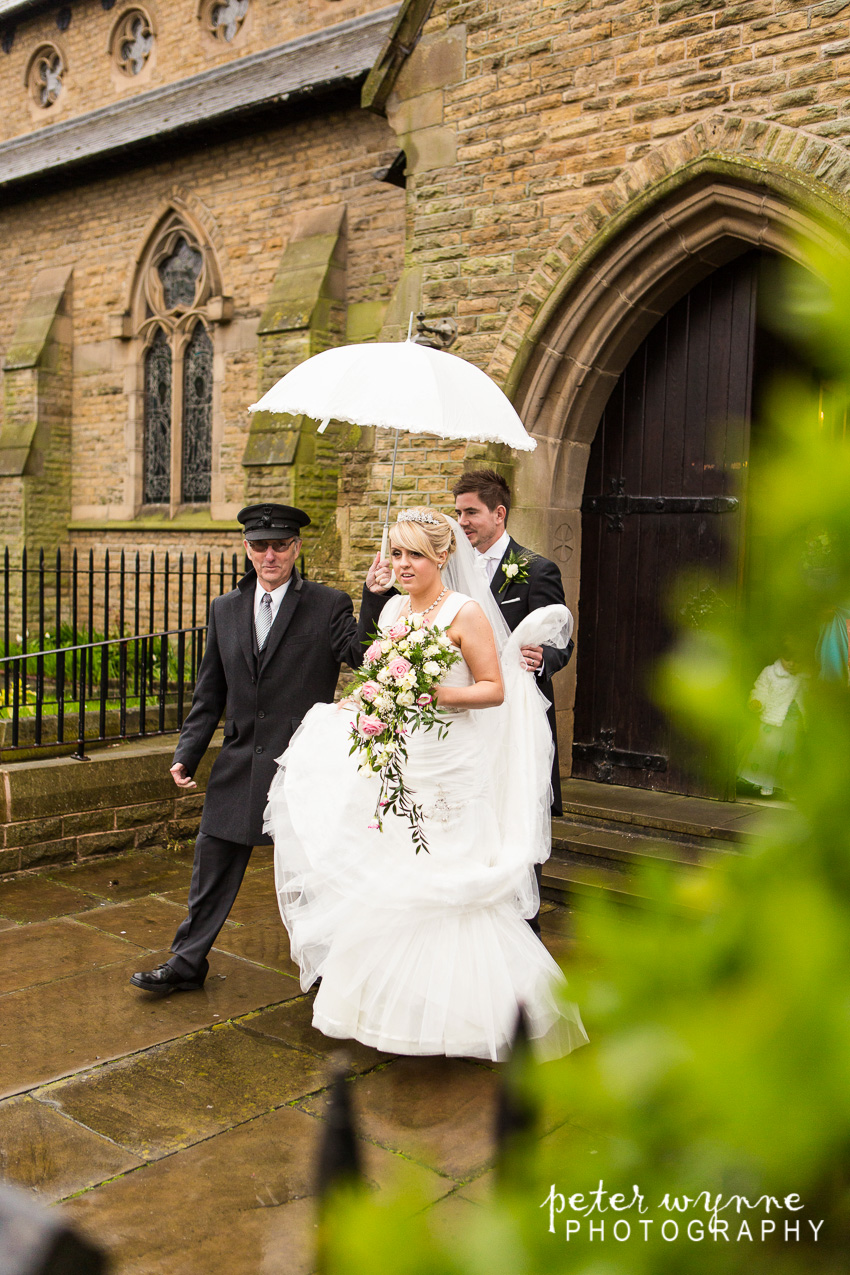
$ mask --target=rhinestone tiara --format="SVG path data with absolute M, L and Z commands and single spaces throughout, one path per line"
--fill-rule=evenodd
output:
M 415 522 L 425 524 L 439 525 L 439 520 L 435 518 L 432 514 L 426 511 L 414 510 L 401 510 L 397 517 L 397 522 Z

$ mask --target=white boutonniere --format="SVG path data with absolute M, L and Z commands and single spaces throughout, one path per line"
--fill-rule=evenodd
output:
M 504 578 L 498 592 L 502 593 L 510 583 L 525 583 L 528 579 L 528 568 L 532 559 L 525 554 L 520 555 L 510 552 L 506 556 L 502 563 L 501 570 Z

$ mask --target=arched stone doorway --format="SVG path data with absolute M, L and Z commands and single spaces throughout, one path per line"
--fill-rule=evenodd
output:
M 539 444 L 537 453 L 521 463 L 516 482 L 520 508 L 538 510 L 536 543 L 544 543 L 562 567 L 569 602 L 578 615 L 577 657 L 571 680 L 559 688 L 559 733 L 564 759 L 572 755 L 576 679 L 587 674 L 589 659 L 582 660 L 582 594 L 587 598 L 591 584 L 581 581 L 582 545 L 582 508 L 591 445 L 606 407 L 637 349 L 682 299 L 746 254 L 756 250 L 799 259 L 803 237 L 837 240 L 823 218 L 799 211 L 787 193 L 725 173 L 705 173 L 669 195 L 611 239 L 576 278 L 537 337 L 514 401 Z M 579 740 L 590 747 L 582 760 L 585 777 L 686 791 L 706 791 L 677 776 L 662 781 L 661 771 L 639 774 L 642 768 L 606 766 L 616 742 L 609 736 Z M 752 367 L 740 373 L 746 383 L 735 412 L 748 414 Z M 633 747 L 619 751 L 655 754 L 649 731 L 645 742 L 632 736 Z M 738 463 L 746 463 L 747 439 L 738 439 Z M 583 686 L 577 705 L 583 713 L 585 696 Z M 603 582 L 594 578 L 592 588 L 598 592 Z M 723 494 L 705 491 L 705 497 Z

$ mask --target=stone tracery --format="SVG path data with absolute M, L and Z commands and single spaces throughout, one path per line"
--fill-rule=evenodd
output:
M 154 47 L 154 34 L 151 20 L 141 8 L 133 8 L 122 15 L 115 27 L 111 44 L 113 57 L 116 65 L 123 74 L 133 77 L 141 73 L 149 59 Z
M 27 82 L 31 97 L 38 107 L 47 109 L 57 101 L 63 89 L 64 74 L 66 69 L 61 51 L 54 45 L 46 43 L 37 49 L 30 62 L 27 77 Z
M 250 0 L 206 0 L 202 13 L 203 19 L 211 35 L 217 39 L 232 42 L 240 30 L 248 13 Z

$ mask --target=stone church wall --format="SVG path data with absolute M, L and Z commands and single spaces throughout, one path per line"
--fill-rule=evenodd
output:
M 132 520 L 135 512 L 128 491 L 127 395 L 134 382 L 133 349 L 111 333 L 110 320 L 125 310 L 138 255 L 151 222 L 173 198 L 203 219 L 222 275 L 224 289 L 233 299 L 233 319 L 220 327 L 222 439 L 218 458 L 222 484 L 213 519 L 226 524 L 216 535 L 212 527 L 201 535 L 198 547 L 222 548 L 231 545 L 230 521 L 246 497 L 242 461 L 249 425 L 248 406 L 259 396 L 257 327 L 297 212 L 341 204 L 347 211 L 345 300 L 351 309 L 364 301 L 386 303 L 400 271 L 402 250 L 401 191 L 374 180 L 371 172 L 395 152 L 384 120 L 351 110 L 214 146 L 190 155 L 7 206 L 0 210 L 0 265 L 6 285 L 6 302 L 0 310 L 0 348 L 7 351 L 36 273 L 46 264 L 74 270 L 73 425 L 70 465 L 73 540 L 84 548 Z M 162 520 L 125 529 L 133 546 L 174 542 Z M 278 470 L 262 494 L 284 495 L 285 475 Z M 174 532 L 178 538 L 198 529 L 190 522 Z
M 70 538 L 77 544 L 164 548 L 186 540 L 218 550 L 232 545 L 232 516 L 244 499 L 290 498 L 318 513 L 308 549 L 318 576 L 354 591 L 379 538 L 393 443 L 383 432 L 332 427 L 321 440 L 307 423 L 250 426 L 246 408 L 287 366 L 329 341 L 401 336 L 411 310 L 457 319 L 457 353 L 489 371 L 526 415 L 540 443 L 534 457 L 517 459 L 493 447 L 445 445 L 430 437 L 403 439 L 396 474 L 397 503 L 451 506 L 450 487 L 463 465 L 495 462 L 514 478 L 518 498 L 511 527 L 518 538 L 558 560 L 574 609 L 579 589 L 581 491 L 598 397 L 564 417 L 535 370 L 548 349 L 578 383 L 588 370 L 568 340 L 592 312 L 618 325 L 605 375 L 615 378 L 654 304 L 638 268 L 611 288 L 599 263 L 627 231 L 635 240 L 658 229 L 670 194 L 716 176 L 748 192 L 747 243 L 770 242 L 772 208 L 815 207 L 846 227 L 850 210 L 850 2 L 776 0 L 434 0 L 407 0 L 397 43 L 390 44 L 366 83 L 362 107 L 317 103 L 275 126 L 249 124 L 238 139 L 177 147 L 158 158 L 4 203 L 0 211 L 0 263 L 6 287 L 0 314 L 0 353 L 8 350 L 40 269 L 73 267 L 73 362 Z M 216 327 L 220 430 L 210 517 L 138 518 L 128 474 L 138 436 L 128 424 L 137 356 L 122 330 L 145 237 L 171 199 L 204 226 L 233 314 Z M 147 89 L 378 7 L 354 0 L 252 3 L 250 22 L 227 50 L 195 41 L 196 5 L 157 2 L 158 46 Z M 315 269 L 315 319 L 298 327 L 285 312 L 292 295 L 294 244 L 307 241 Z M 25 42 L 56 22 L 52 9 L 19 26 L 10 55 L 0 54 L 0 92 L 20 82 Z M 69 82 L 68 117 L 111 99 L 87 51 L 87 80 Z M 81 41 L 88 21 L 102 45 L 116 13 L 93 3 L 76 5 L 64 40 Z M 715 260 L 706 220 L 686 246 L 680 289 Z M 407 191 L 373 179 L 402 149 L 406 154 Z M 5 138 L 36 125 L 17 98 L 4 119 Z M 570 670 L 558 690 L 565 733 L 569 728 Z M 0 480 L 0 509 L 16 509 L 12 477 Z M 83 46 L 69 43 L 69 66 L 83 66 Z
M 31 15 L 25 7 L 1 23 L 3 31 L 12 37 L 10 48 L 0 54 L 0 98 L 5 106 L 0 126 L 0 141 L 119 102 L 131 96 L 175 82 L 385 7 L 385 0 L 250 0 L 245 17 L 230 40 L 212 35 L 207 20 L 213 0 L 141 0 L 136 4 L 115 0 L 107 7 L 99 0 L 77 0 L 72 6 L 40 5 L 41 12 Z M 34 52 L 48 43 L 60 51 L 65 68 L 63 92 L 47 112 L 33 104 L 26 88 L 27 71 Z M 149 17 L 155 41 L 139 73 L 131 75 L 123 73 L 115 62 L 114 37 L 124 15 L 132 9 Z M 70 23 L 59 25 L 60 8 L 70 9 Z

